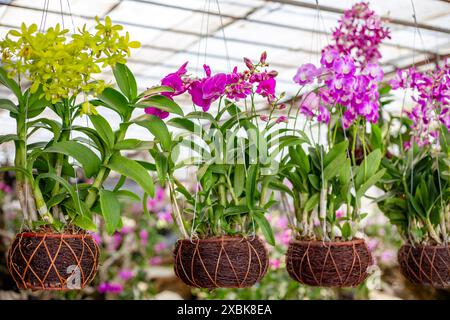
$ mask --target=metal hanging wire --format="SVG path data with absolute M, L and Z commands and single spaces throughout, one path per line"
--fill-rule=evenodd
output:
M 199 70 L 199 65 L 201 45 L 201 40 L 204 36 L 205 42 L 203 53 L 203 60 L 205 65 L 206 63 L 207 53 L 208 49 L 209 27 L 210 22 L 211 2 L 213 0 L 205 0 L 202 16 L 199 45 L 198 43 L 197 62 L 197 70 Z M 226 37 L 224 28 L 223 17 L 221 11 L 219 0 L 215 0 L 220 21 L 222 38 L 224 42 L 228 71 L 231 71 L 231 61 L 229 53 L 228 43 Z M 193 222 L 191 225 L 191 230 L 190 239 L 192 242 L 192 238 L 195 234 L 199 224 L 195 224 L 197 213 L 197 204 L 199 200 L 198 194 L 201 186 L 197 180 L 195 190 L 195 197 L 193 218 Z M 244 163 L 244 167 L 245 175 L 246 179 L 248 175 L 246 166 L 245 153 L 244 145 L 240 144 L 241 148 L 242 156 Z M 238 113 L 236 113 L 237 124 L 240 131 L 241 128 L 240 121 Z M 255 224 L 252 218 L 253 232 L 255 234 Z M 204 34 L 203 34 L 205 19 L 206 14 L 206 29 Z M 201 127 L 201 123 L 199 119 L 197 119 L 200 127 Z M 197 110 L 194 103 L 194 110 Z M 238 145 L 239 143 L 239 137 L 238 139 Z
M 201 22 L 200 31 L 200 38 L 198 41 L 198 48 L 196 60 L 196 69 L 198 73 L 200 60 L 201 41 L 203 37 L 203 33 L 205 17 L 207 11 L 208 16 L 208 20 L 205 34 L 207 39 L 207 37 L 209 26 L 209 0 L 205 0 L 204 5 Z M 193 216 L 189 238 L 190 241 L 193 242 L 193 237 L 196 236 L 196 232 L 199 225 L 199 223 L 196 224 L 197 212 L 197 204 L 199 200 L 199 190 L 201 186 L 200 182 L 196 180 L 195 183 L 195 190 L 194 205 Z M 207 43 L 205 43 L 204 56 L 204 64 L 206 59 L 206 51 Z M 198 124 L 199 128 L 203 128 L 201 124 L 200 119 L 197 119 Z M 194 111 L 198 111 L 196 105 L 193 103 Z M 174 201 L 176 201 L 176 197 L 174 197 Z M 205 10 L 208 6 L 208 11 Z M 202 134 L 203 130 L 199 133 Z
M 322 187 L 320 192 L 319 209 L 319 220 L 321 224 L 323 234 L 322 239 L 324 241 L 328 240 L 327 229 L 327 221 L 326 217 L 327 209 L 327 205 L 328 185 L 324 189 L 325 184 L 324 173 L 324 147 L 321 143 L 322 133 L 322 121 L 318 121 L 318 135 L 317 144 L 320 150 L 320 155 L 321 175 Z M 316 11 L 314 19 L 314 27 L 316 39 L 317 53 L 319 50 L 319 39 L 320 35 L 318 31 L 320 24 L 320 18 L 321 14 L 320 9 L 319 2 L 320 1 L 316 0 Z M 313 47 L 314 35 L 311 46 L 311 52 Z M 316 111 L 319 112 L 319 110 Z
M 215 0 L 219 17 L 220 23 L 220 27 L 224 44 L 226 57 L 226 61 L 228 70 L 228 72 L 232 72 L 231 65 L 231 61 L 229 53 L 229 49 L 227 39 L 225 32 L 225 26 L 223 22 L 223 17 L 221 11 L 219 0 Z M 245 147 L 240 141 L 238 136 L 236 135 L 238 146 L 238 149 L 240 145 L 241 147 L 240 149 L 244 167 L 244 175 L 246 180 L 248 177 L 248 173 L 246 161 L 245 156 Z M 252 228 L 251 235 L 254 238 L 256 235 L 256 228 L 254 218 L 251 219 L 252 224 Z M 241 126 L 239 116 L 236 111 L 236 121 L 237 119 L 238 132 L 241 131 Z M 238 163 L 238 159 L 236 159 L 236 166 Z M 227 150 L 224 151 L 227 152 Z M 250 240 L 253 241 L 253 239 Z M 249 142 L 250 144 L 250 139 Z

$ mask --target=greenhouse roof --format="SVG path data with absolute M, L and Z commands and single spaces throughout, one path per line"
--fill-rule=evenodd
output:
M 48 0 L 0 0 L 0 37 L 3 38 L 9 29 L 19 27 L 22 22 L 48 26 L 63 22 L 65 27 L 71 30 L 82 25 L 93 26 L 95 16 L 102 18 L 109 15 L 114 23 L 122 24 L 134 40 L 140 40 L 142 47 L 134 51 L 128 65 L 135 74 L 141 89 L 158 84 L 161 77 L 175 70 L 186 61 L 190 61 L 190 72 L 201 72 L 203 63 L 210 64 L 215 72 L 230 70 L 234 66 L 243 67 L 242 56 L 257 60 L 262 51 L 266 50 L 272 67 L 278 71 L 278 90 L 294 94 L 297 86 L 291 80 L 298 66 L 306 62 L 317 62 L 321 49 L 328 43 L 331 33 L 344 9 L 350 8 L 356 1 L 310 0 L 299 1 L 295 0 L 170 0 Z M 450 5 L 449 1 L 427 0 L 400 0 L 394 1 L 372 0 L 371 9 L 384 18 L 391 31 L 392 38 L 381 45 L 382 65 L 386 75 L 391 76 L 397 68 L 404 68 L 414 65 L 427 69 L 450 54 Z M 6 112 L 0 110 L 1 134 L 10 133 L 13 129 Z M 0 88 L 0 95 L 5 98 L 8 94 L 4 88 Z M 112 80 L 112 74 L 105 74 L 106 79 Z

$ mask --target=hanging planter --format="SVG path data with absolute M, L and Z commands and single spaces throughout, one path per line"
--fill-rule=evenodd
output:
M 312 286 L 329 287 L 355 287 L 362 283 L 368 276 L 367 270 L 372 264 L 372 257 L 364 240 L 360 239 L 355 239 L 351 241 L 335 242 L 311 241 L 291 240 L 288 249 L 286 256 L 286 267 L 291 278 L 303 284 Z
M 21 289 L 44 290 L 79 290 L 90 284 L 97 272 L 99 261 L 99 250 L 98 246 L 92 237 L 87 234 L 56 234 L 24 232 L 17 235 L 8 253 L 8 257 L 7 262 L 9 271 L 17 285 Z
M 436 288 L 446 289 L 450 287 L 450 247 L 443 245 L 419 245 L 413 246 L 409 244 L 405 244 L 400 249 L 398 253 L 398 260 L 401 272 L 406 278 L 414 284 L 430 285 Z
M 262 240 L 257 237 L 252 238 L 237 236 L 224 236 L 219 238 L 197 239 L 191 241 L 188 239 L 178 240 L 174 252 L 174 267 L 176 275 L 186 284 L 193 287 L 210 289 L 221 288 L 240 288 L 251 287 L 262 279 L 266 272 L 268 267 L 268 252 Z

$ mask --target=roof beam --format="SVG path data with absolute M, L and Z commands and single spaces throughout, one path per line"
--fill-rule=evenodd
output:
M 234 16 L 232 15 L 220 14 L 217 12 L 206 11 L 201 9 L 194 9 L 186 7 L 164 3 L 157 2 L 148 0 L 125 0 L 123 1 L 135 2 L 165 7 L 177 10 L 190 11 L 197 13 L 206 14 L 213 16 L 219 16 L 237 21 L 244 21 L 249 23 L 258 24 L 275 27 L 301 31 L 304 32 L 308 32 L 321 35 L 331 35 L 331 33 L 326 31 L 312 28 L 303 27 L 284 24 L 256 19 L 252 19 L 248 17 L 250 13 L 243 17 Z M 401 49 L 413 50 L 415 48 L 412 47 L 390 43 L 384 43 L 384 45 Z M 427 50 L 417 49 L 415 50 L 427 54 L 435 54 Z M 316 5 L 307 4 L 309 9 L 317 9 Z M 280 2 L 278 1 L 265 0 L 271 2 Z M 338 10 L 342 11 L 338 13 L 343 13 L 344 10 Z
M 450 52 L 449 54 L 429 56 L 419 61 L 397 68 L 400 69 L 408 69 L 412 67 L 416 67 L 425 66 L 433 63 L 436 65 L 438 65 L 440 61 L 446 61 L 444 60 L 450 57 Z M 396 73 L 397 69 L 395 69 L 391 71 L 386 73 L 385 74 L 386 77 L 389 77 Z
M 253 45 L 268 48 L 284 50 L 296 52 L 303 52 L 309 54 L 318 54 L 319 52 L 312 50 L 306 49 L 299 47 L 293 47 L 251 40 L 246 40 L 237 38 L 233 38 L 227 37 L 226 40 L 228 42 L 233 42 L 237 43 Z M 155 30 L 163 32 L 170 32 L 202 38 L 203 34 L 184 30 L 169 28 L 163 28 L 155 26 L 152 26 L 131 22 L 115 20 L 115 24 L 116 23 L 126 26 L 139 27 L 139 28 Z M 12 4 L 4 4 L 5 6 L 22 9 L 42 12 L 43 10 L 40 8 L 29 7 L 20 5 Z M 91 20 L 95 19 L 95 16 L 89 16 L 76 14 L 72 14 L 73 17 L 81 18 L 87 20 Z M 208 37 L 210 39 L 223 40 L 223 37 L 209 34 Z M 61 12 L 53 10 L 49 10 L 46 12 L 53 14 L 61 15 Z M 68 16 L 67 12 L 62 14 Z
M 305 1 L 285 0 L 265 0 L 266 2 L 270 2 L 277 3 L 299 7 L 302 7 L 312 9 L 318 9 L 322 11 L 336 13 L 340 14 L 344 13 L 344 10 L 339 8 L 321 5 L 317 5 L 313 3 L 303 2 Z M 423 23 L 417 23 L 417 26 L 414 22 L 400 19 L 393 18 L 385 16 L 380 17 L 392 24 L 396 24 L 398 25 L 422 29 L 435 32 L 439 32 L 443 33 L 450 34 L 450 29 L 443 27 L 439 27 L 430 25 Z
M 248 17 L 239 17 L 221 14 L 223 18 L 233 19 L 231 21 L 242 21 L 269 26 L 314 33 L 326 35 L 330 35 L 330 33 L 325 31 L 310 28 L 295 26 L 250 18 Z M 227 37 L 227 41 L 232 42 L 243 43 L 277 49 L 301 52 L 308 54 L 320 54 L 317 51 L 305 49 L 300 47 L 295 48 L 286 46 L 239 39 Z M 193 36 L 202 37 L 202 34 L 198 33 L 175 29 L 167 29 L 123 21 L 115 21 L 119 24 L 155 30 L 179 33 Z M 213 16 L 220 16 L 218 13 L 205 11 L 200 9 L 195 9 L 143 0 L 125 0 L 127 1 L 131 1 L 166 7 L 174 9 L 209 14 Z M 426 54 L 436 54 L 430 51 L 392 43 L 383 43 L 387 46 L 401 49 L 414 50 Z M 37 11 L 42 11 L 42 9 L 13 4 L 5 4 L 6 6 Z M 94 19 L 96 17 L 74 14 L 72 16 L 90 20 Z M 223 38 L 213 35 L 208 35 L 209 38 L 223 40 Z M 48 12 L 51 13 L 61 15 L 61 12 L 49 10 Z M 285 0 L 267 0 L 265 1 L 279 2 L 281 3 Z M 300 2 L 287 0 L 285 1 L 296 3 Z M 308 4 L 308 8 L 311 8 L 311 4 Z M 317 8 L 314 4 L 312 8 Z M 336 9 L 342 11 L 344 10 Z

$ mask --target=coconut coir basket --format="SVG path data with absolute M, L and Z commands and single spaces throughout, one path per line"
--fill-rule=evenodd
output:
M 7 262 L 10 273 L 20 289 L 45 290 L 73 290 L 82 289 L 92 281 L 96 274 L 99 261 L 99 250 L 98 246 L 92 237 L 87 234 L 69 234 L 39 233 L 26 232 L 17 234 L 8 253 L 8 258 Z
M 400 249 L 398 253 L 398 260 L 401 272 L 406 278 L 414 284 L 419 284 L 431 286 L 436 288 L 445 289 L 450 288 L 450 246 L 440 245 L 417 245 L 405 244 Z
M 293 279 L 303 284 L 312 286 L 329 287 L 356 287 L 368 277 L 367 268 L 372 265 L 372 257 L 363 239 L 355 239 L 351 241 L 333 242 L 313 241 L 291 240 L 288 249 L 286 256 L 286 267 L 289 274 Z
M 257 237 L 249 238 L 238 236 L 224 236 L 222 237 L 190 240 L 190 239 L 178 240 L 174 250 L 174 269 L 177 276 L 186 284 L 192 287 L 212 289 L 219 288 L 240 288 L 249 287 L 260 281 L 267 271 L 268 265 L 268 253 L 263 241 Z

